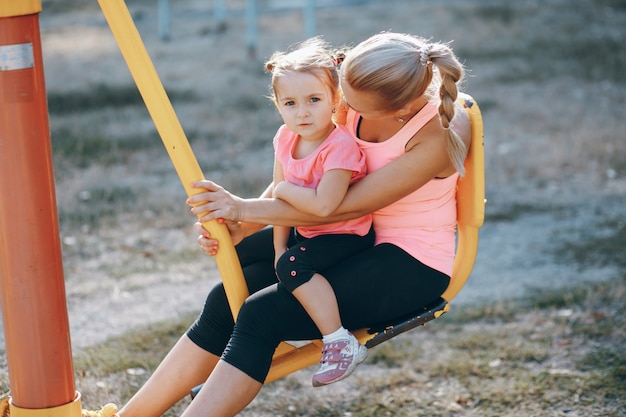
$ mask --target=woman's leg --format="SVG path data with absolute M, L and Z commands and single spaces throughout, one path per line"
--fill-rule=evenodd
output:
M 424 265 L 394 245 L 382 244 L 366 250 L 322 272 L 335 291 L 343 326 L 349 329 L 358 329 L 393 320 L 413 312 L 437 299 L 449 284 L 449 277 Z M 277 345 L 283 340 L 307 340 L 320 338 L 321 334 L 303 307 L 283 285 L 279 283 L 266 288 L 249 297 L 240 310 L 237 323 L 222 359 L 241 370 L 259 382 L 263 382 L 271 365 L 272 355 Z
M 142 387 L 118 413 L 120 417 L 159 417 L 174 404 L 188 394 L 191 389 L 205 381 L 216 365 L 219 358 L 199 347 L 185 335 L 176 344 Z
M 450 277 L 423 264 L 393 244 L 380 244 L 358 254 L 331 268 L 323 273 L 335 291 L 344 327 L 351 329 L 358 329 L 389 322 L 414 312 L 438 299 L 448 286 Z
M 143 386 L 119 412 L 119 417 L 159 417 L 174 404 L 188 394 L 191 389 L 205 382 L 214 369 L 225 346 L 231 335 L 234 323 L 222 284 L 220 283 L 210 291 L 201 314 L 185 335 L 181 337 Z M 266 286 L 276 282 L 273 266 L 274 257 L 271 230 L 263 230 L 245 240 L 237 247 L 249 290 L 251 294 Z
M 181 417 L 233 417 L 242 410 L 254 399 L 261 389 L 262 384 L 233 366 L 223 361 L 219 361 L 213 372 L 189 406 Z

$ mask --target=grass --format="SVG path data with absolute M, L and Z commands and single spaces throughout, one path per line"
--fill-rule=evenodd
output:
M 487 416 L 558 415 L 572 413 L 588 416 L 623 416 L 626 394 L 626 334 L 622 325 L 626 317 L 626 276 L 619 276 L 606 282 L 588 284 L 556 291 L 537 291 L 522 299 L 497 302 L 480 306 L 453 306 L 452 311 L 429 325 L 401 335 L 373 349 L 367 361 L 354 376 L 332 388 L 311 389 L 308 382 L 311 370 L 303 370 L 266 386 L 242 416 L 432 416 L 473 415 Z M 179 319 L 148 325 L 77 353 L 74 362 L 78 380 L 78 389 L 91 403 L 101 404 L 114 399 L 122 404 L 141 385 L 193 319 L 193 314 Z M 168 412 L 167 416 L 178 415 L 189 401 L 187 397 Z
M 626 216 L 617 216 L 619 217 L 607 218 L 599 224 L 589 228 L 597 233 L 594 235 L 586 236 L 582 239 L 570 241 L 566 241 L 556 247 L 555 252 L 558 258 L 566 262 L 575 262 L 581 266 L 613 264 L 617 265 L 623 269 L 626 268 L 626 258 L 623 252 L 615 248 L 626 248 Z
M 100 84 L 76 91 L 56 91 L 52 90 L 47 92 L 49 113 L 53 116 L 97 110 L 107 107 L 112 107 L 131 106 L 136 105 L 143 106 L 144 102 L 136 86 L 134 85 L 116 86 L 112 86 L 104 84 Z M 180 92 L 178 91 L 171 91 L 167 93 L 169 98 L 172 102 L 193 101 L 197 100 L 194 93 L 189 91 Z
M 120 212 L 124 212 L 136 208 L 137 194 L 137 190 L 128 186 L 113 184 L 105 184 L 103 183 L 88 190 L 84 190 L 76 196 L 74 204 L 61 207 L 58 214 L 60 223 L 69 228 L 84 227 L 88 227 L 90 231 L 110 222 L 115 221 Z
M 626 289 L 626 276 L 600 285 L 588 285 L 554 293 L 535 294 L 527 299 L 486 308 L 479 314 L 470 307 L 453 308 L 451 312 L 429 325 L 401 335 L 372 350 L 369 358 L 352 377 L 329 388 L 311 389 L 308 382 L 312 369 L 303 370 L 266 386 L 242 416 L 428 416 L 476 415 L 485 416 L 560 415 L 572 412 L 587 416 L 624 416 L 623 410 L 626 405 L 626 336 L 622 324 L 626 318 L 623 296 Z M 103 403 L 115 399 L 122 402 L 142 383 L 192 320 L 192 315 L 179 320 L 153 324 L 87 349 L 76 355 L 75 366 L 79 379 L 79 390 L 90 403 Z M 184 399 L 166 415 L 176 416 L 190 399 Z M 577 294 L 564 303 L 558 295 L 569 292 Z
M 542 82 L 557 77 L 564 76 L 586 81 L 610 81 L 620 83 L 626 82 L 626 75 L 622 69 L 626 63 L 626 56 L 620 52 L 622 47 L 621 32 L 610 30 L 610 26 L 624 24 L 619 20 L 624 8 L 624 1 L 604 0 L 592 2 L 578 0 L 568 2 L 567 7 L 558 12 L 562 15 L 556 19 L 552 13 L 540 9 L 562 7 L 554 4 L 541 5 L 524 2 L 510 2 L 499 4 L 468 5 L 468 10 L 462 11 L 462 19 L 476 19 L 491 27 L 495 31 L 489 35 L 495 37 L 497 41 L 490 42 L 488 46 L 484 43 L 475 43 L 473 47 L 461 47 L 458 53 L 470 60 L 480 61 L 485 60 L 506 61 L 510 64 L 499 67 L 506 70 L 498 75 L 497 80 L 504 83 L 524 81 Z M 528 29 L 538 27 L 545 29 L 532 32 Z M 521 37 L 525 38 L 525 42 L 518 42 Z

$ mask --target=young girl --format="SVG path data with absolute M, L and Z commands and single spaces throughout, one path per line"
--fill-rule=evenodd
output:
M 340 100 L 338 71 L 335 61 L 319 38 L 313 38 L 288 53 L 276 52 L 266 64 L 266 70 L 272 75 L 271 96 L 284 122 L 274 137 L 275 158 L 274 167 L 273 196 L 285 201 L 304 213 L 327 216 L 339 206 L 351 184 L 365 176 L 366 172 L 365 158 L 354 139 L 343 127 L 334 125 L 333 118 Z M 345 378 L 367 357 L 367 350 L 341 323 L 339 310 L 333 289 L 320 272 L 344 259 L 373 245 L 374 237 L 371 226 L 371 214 L 351 220 L 315 226 L 292 227 L 274 226 L 274 241 L 276 273 L 281 282 L 297 299 L 315 323 L 323 337 L 323 353 L 319 370 L 313 375 L 313 386 L 322 386 Z

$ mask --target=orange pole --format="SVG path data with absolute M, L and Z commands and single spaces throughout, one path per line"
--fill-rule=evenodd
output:
M 75 390 L 57 211 L 45 86 L 44 82 L 38 14 L 41 10 L 40 2 L 29 0 L 2 0 L 0 8 L 0 284 L 2 311 L 11 394 L 12 415 L 32 415 L 44 409 L 66 415 L 80 412 L 79 395 Z M 63 407 L 70 404 L 73 412 Z

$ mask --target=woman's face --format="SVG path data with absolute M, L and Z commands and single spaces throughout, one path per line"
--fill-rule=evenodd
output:
M 360 91 L 352 88 L 343 78 L 341 81 L 341 87 L 343 94 L 343 100 L 345 104 L 361 115 L 364 119 L 371 120 L 378 120 L 397 117 L 392 112 L 376 110 L 380 108 L 380 101 L 373 93 Z

